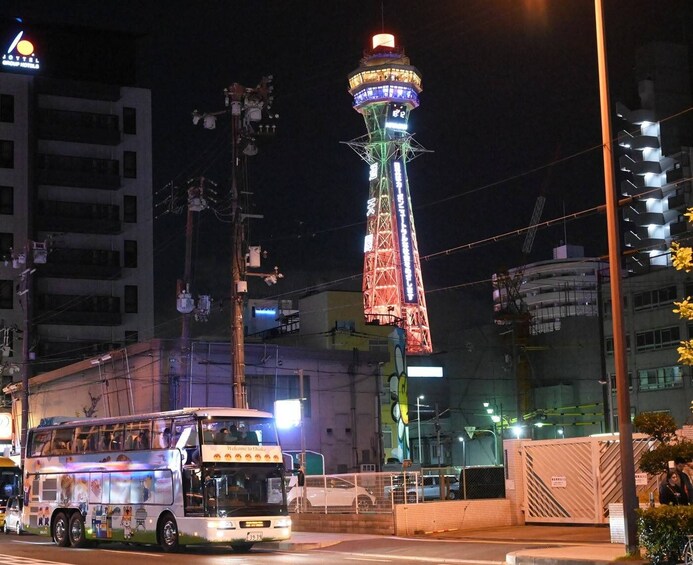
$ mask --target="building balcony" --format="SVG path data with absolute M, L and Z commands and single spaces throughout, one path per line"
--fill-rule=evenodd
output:
M 634 175 L 656 174 L 660 174 L 663 172 L 662 165 L 657 161 L 649 161 L 635 160 L 629 156 L 622 156 L 619 160 L 619 166 L 622 171 L 630 172 Z
M 643 233 L 636 233 L 633 231 L 626 231 L 624 235 L 624 244 L 628 247 L 633 247 L 639 249 L 645 249 L 650 250 L 659 249 L 663 250 L 667 248 L 666 240 L 662 238 L 657 238 L 651 237 L 646 234 L 646 227 Z M 643 231 L 638 229 L 638 232 Z
M 120 255 L 119 251 L 107 250 L 65 249 L 51 249 L 47 258 L 47 263 L 37 265 L 38 275 L 45 277 L 80 279 L 111 280 L 119 279 L 121 275 Z
M 116 146 L 121 140 L 118 115 L 48 109 L 38 109 L 38 137 L 41 139 Z
M 121 186 L 121 178 L 119 172 L 120 162 L 116 160 L 57 155 L 39 154 L 37 161 L 37 180 L 39 184 L 83 188 L 91 188 L 107 190 L 118 190 Z
M 108 234 L 112 235 L 121 233 L 120 211 L 118 206 L 111 205 L 39 200 L 36 207 L 35 226 L 37 230 L 42 231 L 78 233 Z
M 122 315 L 120 309 L 120 298 L 112 296 L 39 294 L 36 301 L 35 323 L 41 325 L 82 325 L 105 326 L 117 326 L 122 324 Z
M 665 224 L 664 216 L 662 213 L 654 212 L 640 212 L 632 207 L 628 207 L 624 209 L 623 214 L 625 219 L 639 226 L 654 225 L 660 226 Z

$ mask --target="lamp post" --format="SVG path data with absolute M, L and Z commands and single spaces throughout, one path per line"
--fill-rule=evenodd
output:
M 424 395 L 419 395 L 416 400 L 417 414 L 417 431 L 418 453 L 419 463 L 423 465 L 422 450 L 421 430 L 420 411 L 420 400 L 424 399 Z
M 491 407 L 489 402 L 484 402 L 483 405 L 486 410 L 487 414 L 490 416 L 495 428 L 497 429 L 499 423 L 500 425 L 500 431 L 499 435 L 496 439 L 496 443 L 500 442 L 500 447 L 496 446 L 496 464 L 500 464 L 498 453 L 502 451 L 503 431 L 504 427 L 503 414 L 503 406 L 501 402 L 500 407 L 500 415 L 495 414 L 495 409 Z
M 638 553 L 636 512 L 637 502 L 635 487 L 635 475 L 630 414 L 630 402 L 627 378 L 625 352 L 625 337 L 623 323 L 623 310 L 621 288 L 621 261 L 619 223 L 615 186 L 611 128 L 606 47 L 602 0 L 595 0 L 595 13 L 600 105 L 606 205 L 608 247 L 614 350 L 614 363 L 616 379 L 619 439 L 626 552 L 631 555 Z

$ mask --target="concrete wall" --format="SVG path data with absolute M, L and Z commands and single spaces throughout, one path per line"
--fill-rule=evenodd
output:
M 427 532 L 450 530 L 464 530 L 513 525 L 513 515 L 510 501 L 506 499 L 486 499 L 482 500 L 454 501 L 431 502 L 419 504 L 395 505 L 395 536 L 407 536 Z
M 487 499 L 481 500 L 429 502 L 417 504 L 395 505 L 393 514 L 329 514 L 314 513 L 292 514 L 293 531 L 301 531 L 340 533 L 354 533 L 407 536 L 428 532 L 451 530 L 465 530 L 513 525 L 515 523 L 510 501 L 505 499 Z

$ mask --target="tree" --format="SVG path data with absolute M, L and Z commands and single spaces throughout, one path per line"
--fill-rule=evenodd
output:
M 672 416 L 667 413 L 657 412 L 642 412 L 635 417 L 633 423 L 639 431 L 646 434 L 659 443 L 655 448 L 643 454 L 639 463 L 640 469 L 652 475 L 656 475 L 666 471 L 670 461 L 680 458 L 688 461 L 693 460 L 693 443 L 677 436 L 675 432 L 677 428 L 676 423 Z

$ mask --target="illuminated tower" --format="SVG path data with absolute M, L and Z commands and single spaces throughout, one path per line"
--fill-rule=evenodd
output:
M 394 36 L 387 34 L 373 36 L 373 49 L 366 52 L 358 68 L 349 75 L 349 92 L 354 98 L 354 108 L 364 117 L 368 134 L 347 143 L 369 166 L 369 195 L 366 208 L 367 227 L 364 245 L 364 262 L 363 285 L 364 312 L 367 322 L 402 326 L 406 332 L 407 354 L 426 354 L 432 351 L 428 319 L 406 169 L 406 164 L 424 150 L 407 131 L 409 112 L 419 105 L 418 95 L 421 91 L 421 75 L 405 55 L 403 49 L 395 47 Z

